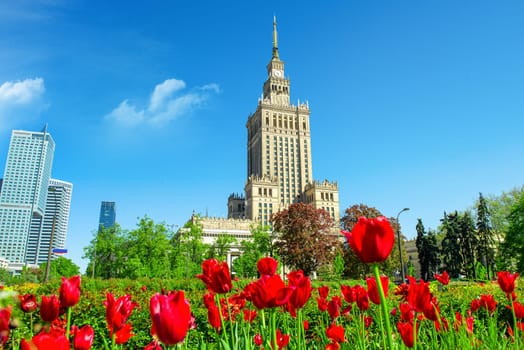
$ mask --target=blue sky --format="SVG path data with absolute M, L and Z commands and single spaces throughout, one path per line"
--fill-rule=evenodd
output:
M 106 1 L 25 0 L 0 2 L 0 169 L 4 169 L 11 129 L 40 130 L 46 122 L 56 142 L 53 177 L 74 183 L 68 238 L 69 257 L 83 268 L 82 253 L 97 226 L 101 200 L 117 201 L 117 221 L 126 229 L 134 228 L 138 218 L 147 215 L 156 221 L 181 226 L 194 211 L 213 216 L 225 216 L 227 195 L 242 191 L 246 177 L 246 120 L 256 107 L 266 75 L 265 66 L 271 58 L 273 14 L 277 16 L 280 54 L 291 82 L 292 101 L 308 100 L 311 110 L 313 173 L 316 180 L 335 180 L 339 183 L 341 211 L 357 202 L 376 207 L 388 216 L 394 216 L 404 207 L 412 208 L 400 217 L 405 235 L 413 237 L 417 218 L 422 218 L 427 227 L 436 228 L 444 211 L 463 210 L 471 206 L 480 193 L 493 195 L 523 184 L 524 151 L 524 45 L 524 3 L 520 1 L 374 1 L 318 2 L 249 1 L 227 2 L 203 1 Z

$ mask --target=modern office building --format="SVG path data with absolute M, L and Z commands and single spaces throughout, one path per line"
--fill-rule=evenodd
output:
M 108 228 L 110 228 L 114 226 L 116 222 L 116 206 L 115 202 L 103 201 L 101 203 L 99 221 L 99 229 Z
M 273 41 L 272 56 L 267 66 L 267 79 L 263 85 L 263 90 L 255 112 L 249 116 L 247 123 L 247 181 L 245 187 L 245 201 L 243 196 L 234 194 L 228 198 L 228 218 L 245 218 L 268 225 L 272 214 L 284 209 L 294 203 L 310 203 L 316 208 L 325 209 L 337 223 L 340 217 L 338 191 L 338 183 L 325 180 L 321 182 L 313 180 L 309 102 L 299 102 L 295 104 L 290 102 L 291 82 L 285 75 L 284 64 L 279 55 L 276 19 L 273 23 Z
M 52 249 L 65 249 L 73 187 L 73 183 L 52 179 L 49 182 L 45 212 L 44 217 L 33 217 L 27 246 L 26 261 L 29 264 L 39 265 L 47 261 L 50 253 L 51 252 L 51 259 L 55 259 L 56 255 L 52 253 Z
M 42 132 L 37 132 L 16 130 L 12 131 L 0 196 L 0 257 L 6 259 L 12 264 L 24 264 L 26 260 L 26 253 L 30 228 L 33 219 L 38 220 L 44 216 L 49 182 L 51 175 L 55 144 L 46 126 Z

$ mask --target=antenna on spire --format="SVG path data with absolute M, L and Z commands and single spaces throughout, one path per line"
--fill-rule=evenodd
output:
M 278 47 L 277 28 L 276 15 L 274 15 L 273 28 L 273 53 L 272 57 L 275 58 L 279 58 Z

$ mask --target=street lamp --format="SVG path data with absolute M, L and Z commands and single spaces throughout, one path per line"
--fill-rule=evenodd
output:
M 56 188 L 52 187 L 50 189 L 49 187 L 49 192 L 53 192 L 54 206 L 54 210 L 52 223 L 50 239 L 48 253 L 47 259 L 47 263 L 45 273 L 44 281 L 48 283 L 50 272 L 50 268 L 52 252 L 53 247 L 54 235 L 55 228 L 56 222 L 57 207 Z
M 400 230 L 399 218 L 400 214 L 411 209 L 407 208 L 404 208 L 398 213 L 396 217 L 397 231 L 397 236 L 399 251 L 400 263 L 401 271 L 402 283 L 404 283 L 405 279 L 404 266 L 403 262 L 401 245 Z

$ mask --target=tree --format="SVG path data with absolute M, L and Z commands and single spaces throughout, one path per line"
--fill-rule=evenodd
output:
M 502 246 L 502 251 L 505 261 L 507 269 L 512 270 L 516 270 L 520 272 L 524 272 L 524 194 L 512 208 L 510 215 L 508 217 L 509 226 Z
M 490 214 L 486 201 L 481 193 L 479 193 L 479 198 L 477 208 L 477 217 L 476 226 L 478 234 L 478 256 L 482 264 L 486 270 L 488 279 L 491 279 L 494 267 L 495 247 L 494 232 L 491 225 Z
M 203 230 L 199 215 L 193 215 L 191 219 L 181 228 L 177 232 L 171 239 L 170 243 L 173 251 L 171 264 L 175 277 L 181 277 L 190 278 L 201 272 L 201 265 L 208 250 L 209 246 L 203 243 Z
M 310 275 L 323 265 L 332 263 L 335 256 L 340 247 L 339 233 L 334 231 L 334 223 L 328 212 L 322 209 L 316 209 L 311 205 L 303 203 L 297 203 L 291 205 L 286 209 L 275 214 L 271 219 L 274 229 L 279 235 L 275 245 L 279 253 L 284 264 L 294 269 L 301 269 L 305 275 Z
M 421 278 L 426 281 L 431 277 L 429 273 L 429 266 L 428 251 L 426 250 L 427 244 L 427 238 L 424 226 L 420 217 L 417 221 L 416 230 L 417 231 L 416 244 L 418 255 L 419 262 L 421 269 Z
M 478 240 L 475 227 L 474 221 L 472 216 L 469 212 L 465 212 L 459 217 L 460 239 L 460 243 L 461 255 L 463 259 L 464 266 L 463 267 L 466 275 L 475 279 L 477 278 L 476 272 L 476 268 L 477 258 L 476 253 L 478 250 Z
M 139 220 L 136 229 L 127 233 L 124 238 L 124 246 L 126 258 L 126 262 L 118 275 L 125 278 L 154 277 L 158 277 L 162 278 L 171 277 L 171 271 L 170 256 L 171 250 L 170 239 L 173 235 L 171 230 L 163 223 L 155 224 L 153 220 L 145 216 Z
M 91 240 L 90 245 L 84 248 L 84 258 L 88 258 L 90 262 L 89 263 L 86 272 L 88 275 L 107 279 L 107 278 L 120 277 L 119 272 L 123 271 L 124 263 L 124 256 L 125 252 L 124 245 L 124 233 L 119 225 L 115 224 L 113 227 L 105 228 L 101 228 L 94 234 L 94 238 Z
M 80 268 L 69 259 L 62 256 L 59 256 L 51 261 L 49 277 L 50 279 L 59 278 L 63 276 L 68 278 L 80 274 Z M 46 270 L 47 262 L 43 262 L 38 268 L 43 272 Z M 40 276 L 40 280 L 43 280 L 43 276 L 44 275 Z
M 462 251 L 460 245 L 460 230 L 458 218 L 458 214 L 456 211 L 448 215 L 444 211 L 444 216 L 442 220 L 441 229 L 444 235 L 444 238 L 441 243 L 442 260 L 445 268 L 451 277 L 457 278 L 463 269 L 463 264 L 464 260 L 462 256 Z
M 241 277 L 258 277 L 257 263 L 260 258 L 268 256 L 273 256 L 273 246 L 270 231 L 270 227 L 259 224 L 258 226 L 251 226 L 251 238 L 243 240 L 240 243 L 242 255 L 233 261 L 233 270 L 235 274 Z
M 233 236 L 226 233 L 223 233 L 218 235 L 217 239 L 215 241 L 209 248 L 207 254 L 207 258 L 214 258 L 220 261 L 225 261 L 227 258 L 227 254 L 231 249 L 232 245 L 237 244 L 237 239 Z

